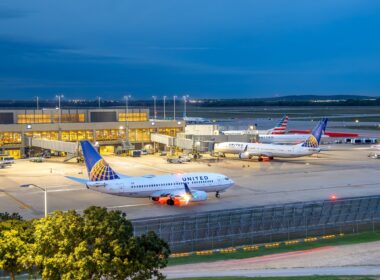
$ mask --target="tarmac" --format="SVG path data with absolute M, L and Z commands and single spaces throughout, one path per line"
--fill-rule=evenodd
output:
M 29 219 L 43 216 L 44 206 L 44 195 L 42 191 L 34 187 L 22 188 L 20 184 L 35 184 L 43 188 L 47 187 L 48 207 L 48 212 L 73 209 L 81 211 L 90 206 L 95 205 L 124 211 L 130 219 L 165 216 L 179 214 L 192 214 L 197 212 L 293 202 L 329 199 L 332 194 L 338 198 L 373 195 L 380 195 L 380 160 L 368 158 L 369 146 L 341 144 L 324 147 L 324 151 L 317 155 L 293 159 L 276 159 L 266 162 L 259 162 L 255 160 L 241 160 L 232 155 L 218 159 L 206 156 L 200 161 L 181 164 L 171 164 L 166 162 L 166 158 L 155 155 L 145 155 L 138 158 L 110 156 L 105 157 L 106 161 L 118 172 L 130 176 L 192 172 L 213 172 L 225 174 L 235 180 L 235 186 L 222 193 L 219 199 L 211 192 L 207 201 L 195 203 L 180 207 L 170 207 L 166 205 L 158 205 L 146 198 L 130 198 L 99 193 L 88 189 L 84 186 L 65 178 L 65 176 L 73 176 L 83 178 L 87 177 L 86 167 L 82 164 L 72 163 L 63 163 L 60 158 L 53 158 L 41 163 L 37 163 L 26 160 L 17 160 L 15 164 L 4 169 L 0 169 L 0 212 L 17 212 Z

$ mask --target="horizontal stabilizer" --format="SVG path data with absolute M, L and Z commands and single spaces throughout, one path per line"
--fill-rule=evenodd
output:
M 64 176 L 67 178 L 78 183 L 86 185 L 88 181 L 88 180 L 81 178 L 74 177 L 70 176 Z
M 125 178 L 130 178 L 131 176 L 124 175 L 119 173 L 117 173 L 117 176 L 122 179 Z

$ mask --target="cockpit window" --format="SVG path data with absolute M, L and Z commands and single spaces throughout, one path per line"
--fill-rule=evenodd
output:
M 226 180 L 229 180 L 229 178 L 227 177 L 223 178 Z

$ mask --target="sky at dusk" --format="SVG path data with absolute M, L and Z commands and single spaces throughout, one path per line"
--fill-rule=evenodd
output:
M 52 98 L 59 92 L 70 98 L 93 98 L 97 97 L 117 99 L 128 93 L 137 99 L 149 98 L 153 95 L 179 95 L 188 94 L 192 97 L 224 98 L 245 97 L 269 97 L 299 94 L 345 94 L 380 95 L 380 0 L 320 0 L 316 1 L 294 0 L 150 0 L 129 1 L 125 0 L 67 0 L 63 1 L 45 0 L 1 0 L 0 5 L 0 99 L 18 99 L 35 97 Z

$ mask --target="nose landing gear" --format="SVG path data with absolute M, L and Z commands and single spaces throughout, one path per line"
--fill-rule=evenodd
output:
M 215 194 L 216 199 L 217 198 L 220 198 L 220 194 L 218 190 Z

